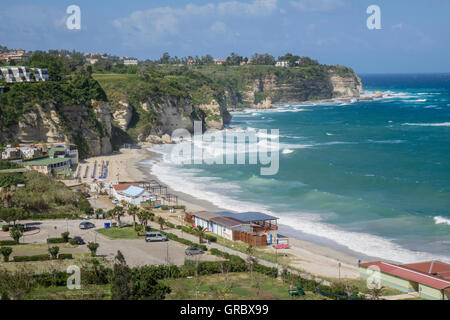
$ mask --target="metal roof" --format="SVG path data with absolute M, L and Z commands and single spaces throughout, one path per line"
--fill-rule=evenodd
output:
M 248 212 L 240 213 L 222 212 L 217 213 L 221 216 L 232 218 L 243 222 L 263 221 L 272 220 L 278 220 L 279 218 L 272 216 L 259 212 Z
M 444 290 L 448 291 L 450 287 L 450 281 L 445 280 L 438 277 L 430 274 L 426 274 L 421 272 L 409 269 L 401 265 L 397 265 L 384 262 L 380 261 L 375 262 L 363 263 L 359 266 L 369 268 L 372 266 L 378 267 L 381 272 L 385 273 L 401 278 L 416 282 L 439 290 Z
M 128 196 L 135 197 L 137 197 L 141 195 L 145 190 L 143 188 L 137 187 L 133 185 L 126 189 L 127 190 L 122 191 L 122 193 Z
M 23 165 L 26 166 L 44 166 L 61 163 L 68 161 L 70 161 L 70 158 L 45 158 L 39 160 L 23 162 Z
M 230 228 L 242 225 L 242 222 L 238 220 L 232 218 L 221 216 L 216 216 L 218 217 L 211 218 L 210 221 L 219 225 L 224 226 Z
M 217 213 L 206 211 L 200 211 L 192 213 L 192 215 L 206 221 L 212 220 L 211 219 L 219 216 L 221 216 Z

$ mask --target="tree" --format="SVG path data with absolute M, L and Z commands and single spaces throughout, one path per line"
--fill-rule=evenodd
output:
M 117 219 L 117 221 L 118 219 L 119 229 L 121 224 L 120 217 L 122 217 L 124 214 L 124 208 L 121 206 L 117 206 L 113 209 L 112 213 L 113 217 Z
M 10 231 L 10 235 L 12 239 L 18 243 L 19 243 L 20 238 L 23 236 L 23 233 L 18 229 L 14 227 Z
M 252 57 L 252 64 L 257 65 L 275 65 L 275 59 L 273 56 L 266 53 L 267 54 L 259 54 L 255 53 Z
M 9 271 L 5 269 L 0 270 L 0 294 L 2 299 L 22 300 L 25 294 L 29 293 L 34 286 L 35 285 L 34 274 L 31 270 L 27 269 L 23 266 L 14 271 Z
M 226 63 L 224 64 L 229 65 L 240 65 L 243 60 L 243 57 L 233 52 L 233 54 L 232 52 L 228 58 L 227 56 Z
M 91 252 L 91 256 L 95 257 L 96 255 L 97 249 L 99 248 L 99 244 L 98 243 L 90 242 L 89 242 L 87 246 L 88 248 Z
M 205 228 L 201 226 L 196 226 L 194 230 L 198 236 L 199 238 L 199 243 L 201 244 L 203 241 L 203 237 L 204 237 L 206 232 L 206 228 Z
M 57 246 L 53 246 L 55 247 L 50 247 L 48 250 L 48 251 L 52 257 L 52 259 L 56 259 L 59 252 L 59 247 Z
M 146 299 L 149 300 L 163 300 L 167 294 L 171 292 L 170 288 L 167 286 L 158 282 L 154 272 L 152 272 L 146 267 L 142 267 L 140 268 L 134 268 L 131 270 L 132 286 L 131 299 L 136 300 Z
M 384 286 L 375 286 L 369 290 L 369 294 L 372 300 L 380 300 L 382 295 L 385 288 Z
M 133 205 L 134 206 L 131 206 L 128 210 L 128 214 L 132 216 L 133 218 L 133 227 L 136 228 L 136 215 L 139 211 L 139 208 L 138 207 Z
M 115 258 L 115 263 L 113 267 L 112 277 L 111 282 L 111 288 L 112 300 L 127 300 L 131 298 L 132 292 L 132 284 L 131 271 L 129 267 L 127 266 L 126 261 L 122 253 L 119 250 Z
M 11 247 L 1 247 L 0 250 L 0 252 L 3 256 L 3 260 L 4 262 L 8 262 L 9 260 L 9 258 L 13 250 Z
M 160 216 L 158 219 L 158 223 L 160 226 L 160 230 L 163 230 L 163 228 L 165 224 L 166 223 L 164 219 Z
M 68 232 L 63 232 L 61 235 L 61 236 L 64 240 L 65 242 L 69 242 L 69 237 L 70 233 Z
M 254 257 L 255 251 L 254 247 L 250 244 L 249 245 L 246 250 L 247 258 L 247 265 L 249 270 L 251 274 L 252 280 L 253 278 L 253 269 L 257 262 L 257 259 Z

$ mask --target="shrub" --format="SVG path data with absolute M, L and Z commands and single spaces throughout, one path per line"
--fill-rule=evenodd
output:
M 47 243 L 51 244 L 66 243 L 67 241 L 63 238 L 48 238 L 47 241 Z
M 71 238 L 69 240 L 69 244 L 74 245 L 78 245 L 77 241 L 75 239 Z
M 184 227 L 182 225 L 178 225 L 177 224 L 176 229 L 180 230 Z
M 175 228 L 175 225 L 174 224 L 170 222 L 166 222 L 166 226 L 170 228 Z
M 9 231 L 9 225 L 2 225 L 2 231 L 7 232 Z
M 63 254 L 59 254 L 58 257 L 59 260 L 69 259 L 73 259 L 73 255 L 70 253 L 67 253 Z
M 9 260 L 9 258 L 13 250 L 11 247 L 1 247 L 0 250 L 0 252 L 3 256 L 3 260 L 4 262 L 8 262 Z
M 50 247 L 48 250 L 50 254 L 52 257 L 52 259 L 56 259 L 58 255 L 59 251 L 59 247 L 57 246 L 53 246 L 55 247 Z
M 138 233 L 143 231 L 143 226 L 138 224 L 139 225 L 136 225 L 135 230 L 137 233 L 138 231 Z
M 67 284 L 67 280 L 70 275 L 66 272 L 62 271 L 56 271 L 51 273 L 47 273 L 35 274 L 33 277 L 36 282 L 37 285 L 42 286 L 47 288 L 53 286 L 64 286 Z
M 256 264 L 254 267 L 254 271 L 261 273 L 273 278 L 277 278 L 278 274 L 278 269 L 275 267 L 268 267 L 261 264 Z
M 43 261 L 50 260 L 50 255 L 46 254 L 40 254 L 42 255 L 26 256 L 16 256 L 12 259 L 16 262 L 36 261 Z
M 99 244 L 98 243 L 90 242 L 89 242 L 87 246 L 90 251 L 91 251 L 91 254 L 94 258 L 96 255 L 97 250 L 99 246 Z
M 67 243 L 69 240 L 69 234 L 71 233 L 67 232 L 63 232 L 61 235 L 61 238 L 64 239 L 65 242 Z
M 206 235 L 205 233 L 204 238 L 211 242 L 217 242 L 217 237 L 207 234 Z
M 19 243 L 17 241 L 13 240 L 2 240 L 4 241 L 0 241 L 0 246 L 9 246 L 18 245 Z

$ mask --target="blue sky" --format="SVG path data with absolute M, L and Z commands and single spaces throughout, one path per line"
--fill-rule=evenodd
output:
M 106 0 L 46 0 L 32 1 L 17 0 L 2 3 L 0 10 L 0 45 L 31 50 L 66 49 L 87 52 L 106 52 L 121 56 L 132 56 L 142 59 L 160 57 L 166 50 L 173 56 L 204 55 L 208 52 L 217 58 L 227 57 L 232 51 L 249 57 L 254 53 L 269 53 L 277 57 L 287 52 L 314 57 L 322 63 L 347 65 L 362 73 L 450 72 L 450 0 L 386 0 L 155 0 L 130 0 L 126 1 Z M 68 30 L 65 24 L 67 7 L 73 3 L 81 7 L 81 30 Z M 381 9 L 381 30 L 367 30 L 367 6 L 377 4 Z

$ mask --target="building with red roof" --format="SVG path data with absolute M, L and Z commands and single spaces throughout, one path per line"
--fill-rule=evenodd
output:
M 374 262 L 360 263 L 360 273 L 361 277 L 374 281 L 379 280 L 382 285 L 388 286 L 407 293 L 417 292 L 421 298 L 436 300 L 450 300 L 450 264 L 439 261 L 431 261 L 409 264 L 400 265 L 379 261 Z

